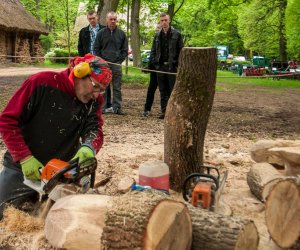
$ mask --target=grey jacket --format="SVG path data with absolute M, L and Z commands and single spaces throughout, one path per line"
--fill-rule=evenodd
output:
M 117 27 L 111 32 L 109 28 L 105 27 L 98 32 L 96 38 L 94 45 L 94 51 L 96 55 L 101 57 L 109 62 L 117 63 L 121 63 L 124 61 L 128 54 L 128 41 L 126 36 L 124 32 Z

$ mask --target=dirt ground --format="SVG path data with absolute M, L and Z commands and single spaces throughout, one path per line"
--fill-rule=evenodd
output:
M 205 163 L 218 166 L 223 170 L 228 169 L 229 173 L 222 199 L 230 208 L 232 215 L 248 218 L 254 221 L 260 233 L 259 250 L 279 250 L 269 237 L 264 220 L 264 204 L 258 201 L 250 192 L 246 180 L 246 175 L 253 162 L 250 157 L 249 150 L 256 141 L 262 139 L 300 139 L 300 89 L 270 89 L 258 87 L 235 87 L 219 82 L 218 85 L 222 86 L 227 90 L 216 92 L 213 108 L 208 126 L 205 144 Z M 104 114 L 104 146 L 98 154 L 98 165 L 97 180 L 110 176 L 112 177 L 105 187 L 99 191 L 104 194 L 118 195 L 117 185 L 122 178 L 127 177 L 138 179 L 138 166 L 143 162 L 148 160 L 163 159 L 164 129 L 164 121 L 158 119 L 159 111 L 159 97 L 157 92 L 151 116 L 147 119 L 141 116 L 145 99 L 146 91 L 146 86 L 123 86 L 123 96 L 124 110 L 128 116 L 119 116 L 111 114 Z M 52 249 L 44 239 L 40 231 L 26 232 L 26 230 L 15 232 L 0 225 L 0 249 Z M 14 76 L 5 76 L 0 74 L 0 112 L 11 95 L 27 76 L 22 75 Z M 0 159 L 5 149 L 2 141 L 0 139 Z

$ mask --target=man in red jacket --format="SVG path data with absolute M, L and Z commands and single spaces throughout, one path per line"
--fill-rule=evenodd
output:
M 103 98 L 100 92 L 104 91 L 111 80 L 111 72 L 105 61 L 91 54 L 87 54 L 83 57 L 77 57 L 72 59 L 68 68 L 60 73 L 52 72 L 43 72 L 30 76 L 21 86 L 12 97 L 0 116 L 0 133 L 7 148 L 7 151 L 4 156 L 3 168 L 0 174 L 0 217 L 1 219 L 6 202 L 22 209 L 23 203 L 37 200 L 37 192 L 23 184 L 24 177 L 35 180 L 40 178 L 40 170 L 49 160 L 56 158 L 66 161 L 79 156 L 79 162 L 89 157 L 93 157 L 100 149 L 103 143 L 102 121 L 101 107 L 103 102 Z

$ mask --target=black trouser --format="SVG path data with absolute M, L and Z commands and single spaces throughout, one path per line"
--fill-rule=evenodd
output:
M 168 102 L 169 99 L 172 91 L 175 84 L 176 79 L 176 75 L 166 74 L 161 73 L 157 73 L 158 87 L 159 87 L 161 102 L 161 109 L 162 113 L 165 113 Z M 169 66 L 167 65 L 163 65 L 159 67 L 159 71 L 171 72 L 170 71 L 169 70 Z M 172 73 L 176 73 L 174 72 L 172 72 Z
M 158 86 L 157 75 L 155 72 L 151 72 L 150 75 L 150 80 L 149 85 L 147 91 L 146 101 L 144 109 L 144 111 L 151 111 L 152 106 L 154 99 L 155 93 Z
M 0 173 L 0 220 L 3 216 L 3 211 L 6 204 L 12 204 L 17 208 L 21 209 L 23 204 L 26 202 L 38 202 L 38 193 L 32 189 L 22 183 L 24 179 L 21 170 L 14 169 L 12 168 L 4 167 Z

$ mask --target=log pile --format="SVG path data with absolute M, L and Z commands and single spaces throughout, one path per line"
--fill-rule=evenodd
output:
M 280 140 L 276 141 L 264 140 L 256 143 L 251 150 L 251 156 L 257 163 L 253 165 L 247 175 L 247 182 L 252 193 L 260 200 L 265 203 L 265 218 L 268 231 L 272 239 L 279 247 L 284 248 L 300 249 L 300 141 L 290 141 Z M 281 166 L 285 169 L 282 171 L 276 169 Z
M 57 248 L 70 249 L 210 249 L 214 250 L 245 249 L 257 249 L 259 238 L 256 227 L 252 221 L 236 217 L 226 216 L 203 209 L 193 207 L 176 200 L 172 200 L 169 196 L 161 192 L 148 190 L 143 192 L 130 192 L 118 197 L 110 197 L 102 195 L 72 195 L 59 199 L 50 210 L 47 216 L 45 224 L 45 235 L 51 245 Z
M 266 199 L 273 185 L 286 176 L 294 176 L 300 174 L 300 141 L 282 140 L 278 140 L 274 141 L 270 140 L 262 140 L 253 145 L 251 152 L 251 158 L 258 163 L 253 165 L 247 175 L 247 182 L 252 193 L 261 201 L 265 202 Z M 282 171 L 278 171 L 278 168 L 285 169 Z

